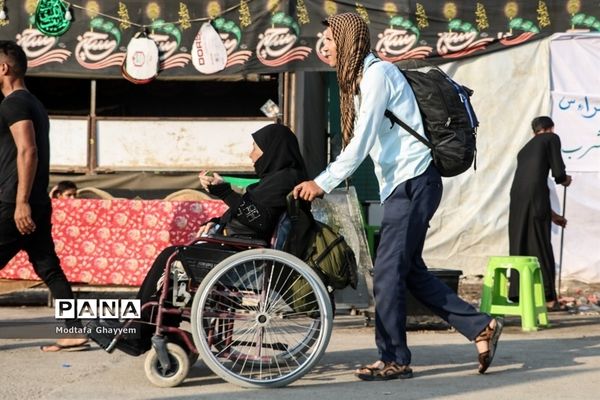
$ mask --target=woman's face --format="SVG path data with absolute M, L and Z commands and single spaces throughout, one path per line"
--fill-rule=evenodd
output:
M 249 157 L 252 161 L 253 164 L 255 164 L 258 159 L 263 155 L 263 152 L 255 142 L 253 142 L 251 152 L 249 153 Z
M 59 194 L 58 198 L 76 198 L 77 194 L 77 193 L 76 189 L 68 189 Z
M 324 45 L 322 50 L 323 54 L 327 60 L 330 67 L 336 67 L 337 63 L 337 48 L 333 38 L 333 36 L 330 26 L 325 30 L 324 37 Z
M 536 132 L 534 132 L 534 135 L 537 135 L 545 133 L 554 133 L 554 126 L 553 126 L 549 128 L 543 128 Z

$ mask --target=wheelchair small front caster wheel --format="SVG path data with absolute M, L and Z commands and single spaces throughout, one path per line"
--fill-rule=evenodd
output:
M 190 359 L 186 351 L 181 347 L 174 343 L 167 343 L 166 347 L 169 358 L 170 366 L 166 370 L 160 363 L 157 353 L 154 348 L 149 351 L 144 364 L 144 368 L 146 376 L 151 383 L 158 387 L 174 387 L 179 385 L 187 377 L 190 367 Z

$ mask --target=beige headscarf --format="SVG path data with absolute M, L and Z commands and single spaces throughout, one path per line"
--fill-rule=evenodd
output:
M 354 130 L 355 110 L 353 96 L 359 94 L 360 90 L 359 86 L 362 76 L 363 62 L 370 50 L 370 36 L 368 27 L 364 20 L 356 13 L 344 13 L 329 17 L 325 22 L 331 29 L 337 52 L 337 63 L 336 68 L 340 94 L 341 121 L 343 137 L 343 146 L 345 147 L 353 136 Z

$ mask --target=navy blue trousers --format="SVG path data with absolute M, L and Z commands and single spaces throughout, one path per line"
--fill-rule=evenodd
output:
M 471 341 L 492 321 L 490 316 L 480 313 L 473 307 L 458 297 L 451 288 L 428 271 L 422 257 L 424 243 L 430 220 L 439 206 L 443 189 L 440 175 L 435 166 L 431 165 L 424 173 L 399 185 L 384 202 L 380 239 L 374 271 L 374 293 L 376 305 L 376 339 L 380 360 L 387 362 L 394 361 L 402 365 L 409 365 L 411 361 L 411 353 L 407 345 L 406 328 L 406 299 L 407 289 L 417 299 Z

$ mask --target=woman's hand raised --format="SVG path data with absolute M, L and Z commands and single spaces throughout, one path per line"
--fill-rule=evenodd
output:
M 203 188 L 203 189 L 208 190 L 208 187 L 212 185 L 216 185 L 224 182 L 223 178 L 218 174 L 207 171 L 201 171 L 198 176 L 200 181 L 200 183 Z

